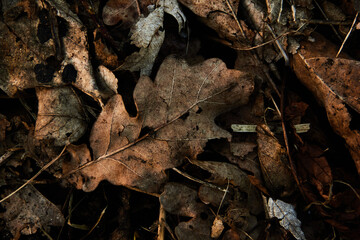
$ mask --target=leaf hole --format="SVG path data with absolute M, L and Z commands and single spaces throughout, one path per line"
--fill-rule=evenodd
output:
M 181 116 L 180 119 L 181 119 L 185 121 L 189 115 L 189 112 L 187 112 Z

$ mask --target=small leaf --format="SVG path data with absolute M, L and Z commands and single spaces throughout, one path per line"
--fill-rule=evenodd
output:
M 275 201 L 271 198 L 269 198 L 268 203 L 269 211 L 269 215 L 271 218 L 275 217 L 279 219 L 280 221 L 280 225 L 292 233 L 293 236 L 298 240 L 306 240 L 305 236 L 301 228 L 301 222 L 297 217 L 297 215 L 293 205 L 287 203 L 280 200 Z

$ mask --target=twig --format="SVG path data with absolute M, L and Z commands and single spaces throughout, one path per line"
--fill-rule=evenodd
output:
M 160 202 L 159 216 L 158 233 L 157 240 L 164 240 L 165 232 L 165 226 L 166 216 L 166 212 L 162 204 Z
M 191 180 L 207 186 L 213 188 L 214 188 L 221 191 L 226 192 L 227 190 L 228 189 L 224 189 L 212 184 L 201 180 L 191 176 L 189 174 L 182 172 L 176 168 L 172 168 L 172 170 L 176 171 L 176 172 L 185 177 Z
M 352 25 L 345 38 L 337 54 L 336 53 L 336 58 L 338 57 L 344 46 L 354 27 L 357 20 L 357 18 L 359 14 L 359 12 L 357 12 L 352 24 Z
M 0 200 L 0 203 L 8 199 L 15 194 L 25 187 L 25 186 L 29 184 L 45 170 L 58 160 L 62 155 L 65 151 L 67 147 L 70 144 L 66 144 L 59 155 L 52 160 L 48 163 L 42 168 L 32 177 L 21 186 L 17 189 L 11 193 L 7 196 Z
M 322 9 L 318 2 L 315 0 L 314 1 L 315 3 L 322 14 L 326 20 L 330 20 L 329 19 L 325 13 Z M 335 28 L 331 23 L 330 25 L 335 34 L 338 38 L 341 42 L 342 40 L 342 39 L 338 33 Z
M 285 62 L 285 66 L 288 66 L 289 64 L 289 58 L 287 54 L 282 46 L 282 44 L 277 40 L 275 40 L 275 42 L 277 46 L 284 58 Z M 266 23 L 266 25 L 269 30 L 274 38 L 275 39 L 277 37 L 275 33 L 269 24 Z
M 226 3 L 230 10 L 233 17 L 237 24 L 242 35 L 246 40 L 247 38 L 245 34 L 239 21 L 238 20 L 236 15 L 229 1 L 230 0 L 226 0 Z

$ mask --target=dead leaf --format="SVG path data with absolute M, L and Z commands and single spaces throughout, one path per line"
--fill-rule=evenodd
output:
M 118 57 L 112 49 L 108 48 L 104 42 L 102 40 L 101 33 L 98 29 L 96 30 L 95 30 L 93 34 L 94 38 L 93 45 L 94 43 L 94 50 L 96 59 L 98 60 L 101 65 L 103 65 L 108 68 L 113 69 L 114 69 L 119 66 L 119 61 Z
M 203 169 L 208 171 L 212 174 L 212 178 L 211 182 L 217 183 L 218 184 L 222 184 L 226 185 L 228 181 L 229 180 L 231 184 L 232 184 L 237 187 L 239 187 L 240 190 L 244 192 L 248 192 L 249 187 L 250 183 L 247 177 L 247 174 L 234 165 L 229 163 L 222 162 L 204 161 L 192 160 L 191 163 Z
M 360 154 L 359 150 L 360 134 L 359 129 L 353 129 L 350 127 L 351 119 L 352 118 L 347 108 L 347 105 L 360 114 L 360 105 L 358 100 L 360 91 L 360 85 L 358 72 L 360 65 L 358 61 L 348 59 L 348 57 L 340 54 L 340 58 L 334 58 L 338 49 L 327 40 L 319 35 L 314 35 L 317 44 L 306 42 L 302 42 L 302 48 L 294 57 L 292 65 L 294 71 L 299 79 L 314 95 L 317 99 L 325 108 L 329 122 L 335 133 L 344 138 L 348 149 L 354 161 L 359 174 L 360 172 Z
M 0 115 L 0 142 L 3 142 L 5 139 L 6 135 L 6 131 L 10 126 L 10 122 L 5 118 L 7 117 L 1 114 Z
M 104 7 L 102 13 L 102 17 L 105 24 L 111 26 L 115 25 L 120 22 L 123 29 L 129 28 L 139 17 L 138 7 L 136 1 L 132 0 L 131 1 L 127 0 L 109 0 Z
M 136 52 L 127 57 L 122 65 L 117 70 L 140 71 L 140 75 L 145 75 L 149 76 L 156 58 L 164 41 L 165 35 L 165 31 L 163 30 L 164 12 L 168 13 L 174 16 L 178 22 L 179 27 L 179 31 L 183 28 L 186 21 L 186 18 L 180 9 L 176 0 L 160 0 L 157 8 L 146 17 L 142 17 L 130 30 L 131 39 L 131 43 L 140 48 L 139 52 Z
M 99 89 L 101 90 L 101 94 L 104 99 L 107 99 L 114 95 L 118 93 L 117 89 L 118 87 L 118 80 L 115 76 L 114 73 L 109 70 L 109 69 L 102 65 L 101 64 L 98 68 L 98 80 Z
M 309 182 L 316 187 L 319 193 L 325 200 L 329 200 L 329 195 L 330 187 L 332 184 L 333 179 L 331 169 L 325 157 L 321 155 L 325 152 L 320 148 L 314 145 L 307 144 L 299 149 L 299 151 L 296 155 L 297 163 L 298 167 L 297 168 L 299 174 L 299 178 L 304 182 Z
M 180 222 L 175 229 L 175 231 L 177 238 L 185 240 L 190 239 L 210 239 L 212 221 L 214 220 L 214 217 L 210 215 L 211 213 L 207 210 L 205 205 L 196 201 L 197 197 L 197 191 L 178 183 L 167 183 L 164 188 L 164 191 L 161 195 L 159 199 L 165 210 L 170 213 L 177 215 L 183 216 L 192 217 L 192 219 L 186 222 Z
M 293 236 L 298 240 L 306 240 L 305 236 L 301 228 L 301 222 L 297 217 L 297 215 L 293 205 L 287 203 L 280 200 L 279 199 L 275 201 L 271 198 L 270 197 L 268 201 L 269 215 L 271 218 L 275 217 L 279 219 L 280 221 L 280 225 L 292 233 Z
M 18 235 L 20 233 L 24 235 L 30 235 L 36 233 L 39 228 L 48 229 L 49 226 L 57 226 L 59 227 L 63 225 L 65 221 L 64 217 L 59 209 L 52 203 L 41 194 L 36 188 L 31 185 L 27 185 L 27 186 L 17 193 L 9 200 L 4 201 L 2 206 L 7 210 L 3 213 L 1 213 L 2 217 L 5 221 L 8 228 L 14 236 Z
M 29 0 L 22 0 L 16 2 L 7 9 L 9 13 L 6 19 L 6 24 L 0 21 L 0 29 L 2 38 L 1 42 L 2 54 L 0 58 L 2 62 L 0 71 L 1 75 L 0 87 L 10 96 L 14 95 L 17 91 L 38 86 L 60 86 L 72 84 L 98 101 L 99 95 L 99 91 L 97 87 L 87 49 L 87 36 L 83 26 L 80 20 L 69 8 L 66 2 L 59 0 L 49 0 L 49 9 L 45 8 L 41 5 L 30 3 Z M 21 13 L 27 9 L 16 7 L 19 5 L 33 5 L 40 14 L 28 16 Z M 56 19 L 58 26 L 58 36 L 54 37 L 52 33 L 54 25 L 51 19 Z M 52 8 L 56 9 L 56 15 L 53 13 Z M 15 16 L 11 13 L 14 9 L 16 13 Z
M 224 229 L 224 226 L 222 220 L 217 216 L 215 219 L 211 228 L 211 236 L 212 238 L 216 238 L 220 237 L 220 236 Z
M 86 116 L 84 110 L 78 97 L 71 87 L 48 88 L 40 87 L 37 90 L 37 96 L 39 101 L 38 114 L 35 129 L 34 137 L 38 140 L 53 139 L 55 146 L 63 146 L 67 143 L 76 141 L 85 133 L 87 126 Z
M 231 134 L 217 126 L 213 119 L 221 113 L 242 104 L 246 103 L 253 88 L 252 76 L 239 71 L 226 69 L 225 64 L 218 59 L 210 59 L 198 65 L 188 66 L 185 61 L 169 57 L 161 65 L 154 83 L 147 77 L 141 77 L 134 91 L 134 97 L 138 110 L 138 117 L 130 117 L 126 111 L 120 94 L 112 97 L 104 108 L 93 127 L 90 138 L 90 143 L 94 156 L 94 163 L 87 166 L 79 172 L 87 181 L 82 188 L 86 191 L 91 191 L 95 189 L 101 180 L 106 180 L 117 185 L 133 186 L 151 192 L 157 192 L 166 179 L 164 170 L 180 165 L 185 155 L 194 160 L 209 139 L 225 138 L 230 139 Z M 142 128 L 147 128 L 150 132 L 150 136 L 139 140 L 139 135 Z M 239 180 L 238 184 L 245 184 Z
M 278 194 L 282 196 L 289 196 L 294 192 L 295 188 L 295 183 L 293 177 L 289 168 L 287 164 L 287 154 L 285 148 L 281 146 L 270 130 L 268 126 L 264 125 L 257 126 L 258 146 L 258 152 L 259 160 L 266 186 L 271 193 Z
M 226 1 L 222 1 L 212 0 L 208 1 L 186 0 L 180 0 L 178 1 L 188 8 L 197 15 L 200 16 L 202 21 L 208 26 L 213 29 L 218 33 L 220 37 L 225 39 L 231 42 L 231 47 L 237 48 L 241 47 L 248 46 L 248 40 L 244 38 L 238 25 L 233 16 L 229 7 L 226 3 Z M 242 30 L 246 32 L 247 37 L 250 39 L 254 36 L 254 33 L 248 28 L 244 21 L 240 20 L 239 21 L 242 27 Z M 239 0 L 229 0 L 229 3 L 234 11 L 235 16 L 236 15 L 239 7 Z

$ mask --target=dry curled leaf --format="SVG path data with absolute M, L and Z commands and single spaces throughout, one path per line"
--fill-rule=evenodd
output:
M 131 29 L 130 34 L 131 43 L 140 48 L 139 52 L 136 52 L 127 57 L 122 65 L 118 69 L 134 71 L 140 71 L 140 75 L 145 75 L 149 76 L 156 58 L 164 41 L 165 35 L 165 31 L 163 30 L 164 12 L 165 12 L 175 17 L 178 22 L 179 27 L 179 31 L 183 28 L 186 21 L 186 18 L 180 9 L 176 0 L 161 0 L 157 8 L 146 17 L 142 17 Z
M 39 228 L 46 229 L 50 226 L 62 226 L 65 221 L 64 217 L 59 209 L 52 203 L 41 194 L 36 188 L 31 185 L 28 185 L 19 192 L 14 195 L 11 199 L 6 201 L 2 203 L 3 207 L 7 210 L 3 213 L 1 213 L 1 218 L 5 220 L 7 226 L 13 235 L 14 237 L 20 233 L 26 235 L 30 235 L 36 233 Z
M 258 152 L 259 160 L 266 186 L 271 193 L 278 194 L 282 196 L 287 196 L 291 194 L 295 189 L 295 185 L 294 180 L 288 165 L 287 164 L 287 156 L 285 148 L 281 146 L 267 125 L 261 125 L 256 128 L 258 139 L 257 138 L 258 146 Z
M 317 99 L 325 108 L 329 122 L 335 133 L 344 139 L 357 168 L 358 173 L 360 173 L 360 151 L 359 153 L 360 134 L 359 129 L 354 129 L 351 125 L 352 117 L 348 109 L 349 106 L 358 113 L 360 113 L 360 101 L 359 103 L 360 87 L 359 74 L 360 66 L 359 62 L 351 59 L 344 55 L 340 55 L 340 58 L 334 58 L 338 49 L 330 42 L 320 35 L 314 35 L 316 43 L 302 42 L 302 47 L 294 57 L 292 65 L 294 71 L 299 79 L 314 95 Z
M 104 108 L 93 127 L 90 138 L 90 143 L 94 156 L 94 162 L 78 172 L 87 180 L 82 187 L 85 191 L 93 191 L 101 180 L 107 180 L 113 184 L 136 187 L 151 192 L 157 192 L 166 179 L 165 169 L 180 165 L 185 155 L 194 159 L 201 151 L 209 139 L 225 138 L 230 139 L 231 134 L 217 126 L 214 122 L 214 118 L 225 111 L 246 103 L 253 89 L 252 75 L 235 70 L 229 70 L 220 59 L 210 59 L 204 62 L 190 67 L 184 60 L 168 57 L 161 66 L 154 83 L 147 77 L 140 78 L 134 92 L 134 97 L 138 110 L 138 116 L 130 117 L 125 108 L 120 94 L 112 97 Z M 140 132 L 144 128 L 151 132 L 141 139 Z

